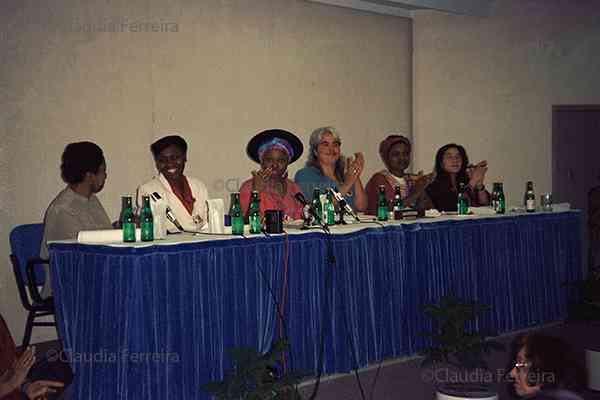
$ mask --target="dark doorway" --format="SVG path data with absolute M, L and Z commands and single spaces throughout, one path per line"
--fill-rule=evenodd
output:
M 588 265 L 587 260 L 589 249 L 589 245 L 587 225 L 588 219 L 588 194 L 592 188 L 600 185 L 600 105 L 554 105 L 552 115 L 553 129 L 552 152 L 552 182 L 554 202 L 569 202 L 572 208 L 584 210 L 585 225 L 584 240 L 584 265 Z

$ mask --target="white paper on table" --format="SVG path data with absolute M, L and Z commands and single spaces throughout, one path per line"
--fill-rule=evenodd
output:
M 493 208 L 484 206 L 485 207 L 470 207 L 469 210 L 475 215 L 496 215 L 497 212 Z
M 436 209 L 429 209 L 425 210 L 425 217 L 432 218 L 440 217 L 442 214 L 441 212 Z
M 82 243 L 114 243 L 123 242 L 123 229 L 111 229 L 109 230 L 95 230 L 79 231 L 77 238 L 77 242 Z M 141 241 L 141 229 L 137 228 L 136 231 L 136 241 Z

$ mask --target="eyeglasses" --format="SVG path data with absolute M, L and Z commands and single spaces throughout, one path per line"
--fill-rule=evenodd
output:
M 528 368 L 532 365 L 531 364 L 530 362 L 518 362 L 518 361 L 514 364 L 514 368 L 518 371 L 520 372 L 521 371 L 524 369 Z

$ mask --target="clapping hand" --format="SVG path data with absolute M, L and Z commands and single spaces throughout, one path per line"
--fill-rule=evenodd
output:
M 34 353 L 34 349 L 32 347 L 28 347 L 22 355 L 17 359 L 13 362 L 11 366 L 7 372 L 8 375 L 5 377 L 6 381 L 10 381 L 15 387 L 19 387 L 25 380 L 29 371 L 34 364 L 36 360 Z
M 416 175 L 412 175 L 408 176 L 408 180 L 412 182 L 414 186 L 414 191 L 418 193 L 422 193 L 429 184 L 434 180 L 435 176 L 434 172 L 425 175 L 421 169 Z
M 363 171 L 365 163 L 363 154 L 359 152 L 354 154 L 354 158 L 350 157 L 346 158 L 345 179 L 345 184 L 352 184 L 359 178 Z
M 272 172 L 272 167 L 266 167 L 268 168 L 261 169 L 257 171 L 252 171 L 253 181 L 254 190 L 258 191 L 262 191 L 265 187 L 268 181 L 270 180 Z
M 474 188 L 478 186 L 482 186 L 484 183 L 485 175 L 488 169 L 487 162 L 485 159 L 477 164 L 467 169 L 467 173 L 469 177 L 469 185 Z

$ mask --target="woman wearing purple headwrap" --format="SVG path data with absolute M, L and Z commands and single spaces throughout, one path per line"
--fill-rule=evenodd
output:
M 283 130 L 274 129 L 261 132 L 252 138 L 248 144 L 247 149 L 248 156 L 254 161 L 260 164 L 261 168 L 257 171 L 252 171 L 253 177 L 243 183 L 240 189 L 240 200 L 243 212 L 247 213 L 250 202 L 252 190 L 259 192 L 260 200 L 260 211 L 263 216 L 265 210 L 282 210 L 289 219 L 302 219 L 302 205 L 294 198 L 295 194 L 301 191 L 298 185 L 287 178 L 287 168 L 290 163 L 298 159 L 303 151 L 303 146 L 300 140 L 293 134 Z
M 386 169 L 376 173 L 371 178 L 367 184 L 366 189 L 368 201 L 367 214 L 376 214 L 378 199 L 378 192 L 381 185 L 385 186 L 387 201 L 392 201 L 395 194 L 395 186 L 400 186 L 401 194 L 405 206 L 417 208 L 431 208 L 431 203 L 424 190 L 433 178 L 433 174 L 423 175 L 422 170 L 418 175 L 405 174 L 405 170 L 408 166 L 410 162 L 411 152 L 411 143 L 406 137 L 396 134 L 392 134 L 380 143 L 379 150 L 380 155 L 386 167 Z

